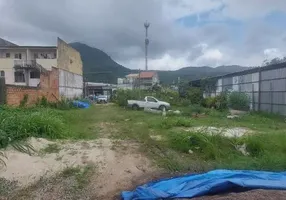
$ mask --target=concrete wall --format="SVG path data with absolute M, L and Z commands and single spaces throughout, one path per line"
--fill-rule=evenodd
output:
M 65 42 L 62 40 L 58 38 L 58 53 L 57 51 L 58 59 L 58 66 L 56 66 L 60 69 L 68 71 L 74 73 L 74 74 L 83 75 L 83 69 L 81 57 L 79 52 L 74 49 Z
M 15 58 L 15 54 L 17 54 L 21 53 L 22 60 L 23 59 L 27 59 L 27 49 L 2 49 L 4 50 L 0 50 L 0 58 L 6 58 L 6 53 L 10 53 L 10 59 L 14 59 Z
M 74 49 L 62 40 L 58 38 L 57 66 L 59 69 L 59 91 L 61 96 L 68 98 L 72 98 L 81 96 L 83 92 L 83 69 L 81 57 L 79 52 Z
M 20 86 L 12 85 L 6 85 L 6 101 L 8 105 L 13 105 L 18 106 L 25 95 L 26 93 L 28 96 L 28 100 L 27 105 L 31 105 L 36 103 L 38 99 L 42 98 L 43 96 L 46 97 L 49 102 L 59 101 L 59 70 L 56 68 L 51 68 L 53 69 L 49 72 L 45 74 L 41 74 L 39 87 Z
M 57 67 L 57 59 L 36 59 L 36 62 L 46 69 L 49 70 L 51 70 L 52 67 Z
M 59 88 L 60 96 L 62 96 L 68 98 L 80 97 L 82 95 L 83 91 L 83 78 L 82 76 L 65 70 L 59 69 Z

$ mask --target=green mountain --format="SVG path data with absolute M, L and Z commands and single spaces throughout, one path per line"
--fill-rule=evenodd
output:
M 83 62 L 84 76 L 88 81 L 93 82 L 97 82 L 116 83 L 118 78 L 123 77 L 130 73 L 137 73 L 138 71 L 127 68 L 117 63 L 108 55 L 104 52 L 96 48 L 91 47 L 87 45 L 78 42 L 69 44 L 78 51 L 80 52 L 81 56 Z M 230 66 L 221 66 L 214 68 L 206 66 L 198 67 L 185 67 L 178 70 L 172 71 L 157 71 L 161 82 L 164 84 L 170 84 L 177 81 L 179 76 L 181 80 L 193 80 L 212 76 L 216 76 L 230 73 L 245 70 L 249 68 L 236 65 L 232 65 Z
M 98 82 L 113 83 L 117 83 L 117 78 L 122 77 L 123 77 L 128 74 L 131 73 L 131 70 L 117 63 L 108 55 L 104 52 L 96 48 L 93 48 L 87 45 L 81 43 L 75 42 L 77 43 L 71 43 L 70 45 L 75 49 L 80 52 L 83 63 L 83 69 L 84 77 L 90 82 Z

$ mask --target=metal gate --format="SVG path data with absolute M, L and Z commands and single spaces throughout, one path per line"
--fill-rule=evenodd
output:
M 0 77 L 0 105 L 5 104 L 6 102 L 6 90 L 5 79 L 4 77 Z

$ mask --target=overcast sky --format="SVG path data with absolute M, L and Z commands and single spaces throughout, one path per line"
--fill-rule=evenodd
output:
M 212 66 L 237 64 L 247 66 L 260 65 L 264 59 L 270 59 L 276 57 L 286 56 L 286 0 L 280 0 L 0 0 L 0 37 L 20 45 L 55 45 L 57 35 L 68 42 L 78 41 L 100 49 L 109 54 L 113 59 L 127 67 L 135 69 L 144 68 L 144 28 L 143 24 L 147 19 L 151 24 L 149 31 L 150 40 L 149 51 L 149 69 L 176 69 L 187 66 Z

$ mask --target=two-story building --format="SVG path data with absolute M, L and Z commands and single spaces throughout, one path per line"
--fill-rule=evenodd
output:
M 83 70 L 81 57 L 79 52 L 74 49 L 58 37 L 57 46 L 19 46 L 7 41 L 0 43 L 0 76 L 5 78 L 6 84 L 11 85 L 31 87 L 41 87 L 41 75 L 49 74 L 54 68 L 58 71 L 54 81 L 58 81 L 58 98 L 62 97 L 71 98 L 81 96 L 83 91 Z
M 158 73 L 155 71 L 143 71 L 139 73 L 139 82 L 140 88 L 145 89 L 147 89 L 157 84 L 159 84 L 159 80 Z

